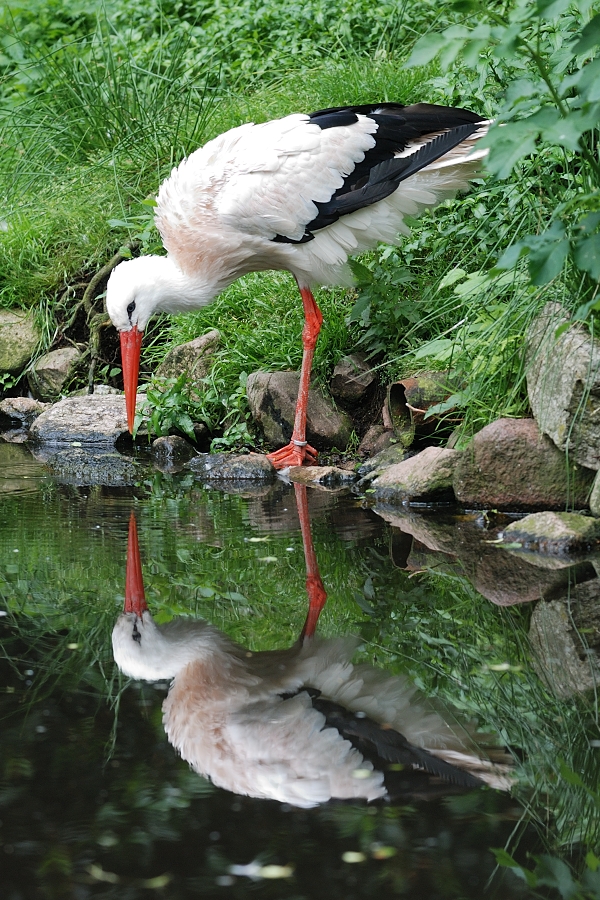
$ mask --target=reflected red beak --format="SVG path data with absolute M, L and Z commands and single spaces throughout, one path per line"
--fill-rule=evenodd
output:
M 139 618 L 148 608 L 145 597 L 136 521 L 133 511 L 130 516 L 127 557 L 124 612 L 129 613 L 134 612 Z
M 128 331 L 120 331 L 120 338 L 122 365 L 128 425 L 129 432 L 133 433 L 136 405 L 136 396 L 138 380 L 141 348 L 143 334 L 135 325 Z

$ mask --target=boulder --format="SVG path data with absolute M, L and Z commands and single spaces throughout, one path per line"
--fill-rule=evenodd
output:
M 373 457 L 389 447 L 395 439 L 394 433 L 392 429 L 385 428 L 382 424 L 374 424 L 367 431 L 359 444 L 358 451 L 359 456 L 363 457 Z
M 0 413 L 11 418 L 20 421 L 24 427 L 28 425 L 47 408 L 47 404 L 41 402 L 27 397 L 12 397 L 6 398 L 0 402 Z
M 589 505 L 591 513 L 595 516 L 600 517 L 600 470 L 596 474 L 592 487 L 589 499 Z
M 299 383 L 299 372 L 280 372 L 274 373 L 256 372 L 249 375 L 247 383 L 247 393 L 249 405 L 254 419 L 262 430 L 265 440 L 270 447 L 277 448 L 288 443 L 292 434 Z M 352 424 L 348 416 L 335 408 L 317 387 L 311 386 L 309 392 L 307 418 L 307 441 L 318 450 L 337 448 L 342 451 L 346 448 L 351 432 Z
M 386 469 L 394 465 L 402 462 L 407 458 L 408 452 L 400 443 L 393 443 L 383 449 L 378 453 L 363 462 L 358 470 L 358 475 L 368 480 L 376 477 Z
M 515 419 L 503 418 L 483 428 L 460 455 L 454 474 L 454 491 L 459 502 L 472 508 L 491 508 L 517 510 L 540 509 L 563 509 L 567 503 L 580 508 L 586 507 L 594 476 L 591 470 L 575 465 L 568 466 L 565 457 L 548 437 L 541 435 L 534 419 Z
M 568 314 L 559 303 L 547 303 L 528 330 L 526 344 L 526 367 L 528 394 L 533 414 L 542 433 L 548 435 L 559 449 L 569 452 L 569 458 L 580 465 L 596 470 L 600 469 L 600 348 L 582 325 L 574 323 L 557 338 L 556 331 L 559 326 L 568 322 Z
M 546 511 L 532 514 L 510 524 L 503 532 L 503 540 L 507 543 L 520 543 L 524 550 L 534 550 L 544 554 L 563 555 L 586 553 L 598 547 L 600 540 L 600 521 L 595 518 L 574 513 Z
M 128 434 L 127 420 L 124 396 L 104 395 L 88 395 L 84 397 L 68 397 L 53 405 L 35 420 L 30 431 L 30 440 L 37 445 L 49 445 L 65 443 L 114 445 L 119 438 Z
M 156 438 L 152 443 L 151 448 L 152 456 L 160 462 L 187 462 L 195 453 L 194 448 L 182 437 L 178 435 L 169 435 Z
M 31 358 L 38 344 L 40 337 L 39 330 L 31 315 L 21 311 L 7 310 L 0 310 L 0 372 L 18 373 L 25 367 Z
M 243 454 L 219 453 L 215 454 L 200 454 L 196 456 L 185 466 L 206 481 L 251 481 L 263 483 L 269 483 L 276 480 L 276 470 L 270 461 L 263 455 L 255 453 Z
M 340 360 L 335 367 L 330 384 L 330 391 L 334 399 L 353 404 L 363 400 L 376 381 L 376 374 L 372 371 L 372 367 L 361 354 L 355 353 L 347 356 Z
M 291 481 L 299 484 L 312 485 L 318 485 L 329 488 L 335 488 L 351 485 L 357 478 L 356 473 L 333 466 L 295 466 L 289 468 L 288 475 Z
M 30 389 L 36 399 L 46 401 L 56 399 L 60 394 L 64 386 L 72 376 L 74 368 L 82 355 L 80 350 L 72 346 L 68 346 L 50 352 L 39 358 L 28 373 L 28 381 Z
M 58 450 L 49 454 L 45 458 L 45 462 L 56 479 L 62 483 L 80 486 L 101 485 L 122 486 L 132 484 L 139 476 L 138 466 L 134 460 L 115 452 L 103 451 L 89 447 L 71 447 Z
M 204 378 L 210 370 L 212 362 L 212 357 L 219 344 L 221 337 L 219 330 L 212 330 L 206 334 L 171 349 L 156 370 L 156 376 L 163 378 L 178 378 L 184 371 L 188 376 L 191 382 L 197 382 Z
M 408 459 L 390 466 L 374 479 L 372 483 L 377 500 L 389 503 L 398 503 L 414 501 L 425 501 L 454 500 L 452 488 L 454 471 L 460 455 L 457 451 L 436 447 L 429 447 Z

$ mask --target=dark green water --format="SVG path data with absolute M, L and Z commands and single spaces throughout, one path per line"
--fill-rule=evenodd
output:
M 412 575 L 391 564 L 389 525 L 354 496 L 308 491 L 314 546 L 329 599 L 319 625 L 322 635 L 361 634 L 360 656 L 391 672 L 408 672 L 424 690 L 477 715 L 485 728 L 496 728 L 524 760 L 515 799 L 488 789 L 425 801 L 412 798 L 398 804 L 331 803 L 308 811 L 230 794 L 192 773 L 167 742 L 161 723 L 161 706 L 168 685 L 134 683 L 121 676 L 112 660 L 110 635 L 123 603 L 128 521 L 132 509 L 136 511 L 148 604 L 159 623 L 179 614 L 204 617 L 252 650 L 291 646 L 306 615 L 305 564 L 293 489 L 284 484 L 245 495 L 205 489 L 189 476 L 148 472 L 148 480 L 128 489 L 59 485 L 17 445 L 0 445 L 0 772 L 0 896 L 5 900 L 48 898 L 186 898 L 190 897 L 329 898 L 513 898 L 530 896 L 523 883 L 506 870 L 496 872 L 491 847 L 508 847 L 525 861 L 525 850 L 553 848 L 582 829 L 581 816 L 595 828 L 589 796 L 566 783 L 560 790 L 551 771 L 558 753 L 591 777 L 596 769 L 588 740 L 596 728 L 590 707 L 552 698 L 526 660 L 527 609 L 502 610 L 477 595 L 463 579 L 427 573 Z

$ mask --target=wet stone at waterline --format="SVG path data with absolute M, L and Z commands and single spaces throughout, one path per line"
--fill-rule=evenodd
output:
M 435 510 L 373 510 L 358 493 L 274 481 L 239 494 L 205 483 L 190 471 L 162 474 L 138 462 L 132 482 L 83 484 L 56 478 L 21 445 L 0 444 L 0 760 L 3 772 L 0 877 L 5 896 L 33 898 L 61 890 L 64 896 L 121 895 L 142 900 L 152 892 L 180 897 L 215 896 L 257 897 L 274 878 L 276 895 L 337 898 L 388 896 L 514 900 L 534 895 L 508 870 L 498 870 L 491 848 L 504 846 L 524 815 L 521 799 L 533 810 L 532 823 L 520 826 L 511 853 L 528 865 L 527 852 L 542 853 L 549 829 L 557 847 L 569 837 L 569 816 L 547 817 L 547 808 L 580 812 L 593 828 L 595 812 L 582 805 L 573 785 L 557 776 L 558 759 L 593 773 L 595 732 L 585 685 L 569 696 L 550 690 L 543 667 L 553 674 L 552 659 L 533 663 L 529 611 L 521 603 L 502 609 L 472 587 L 484 584 L 485 561 L 512 559 L 497 543 L 506 518 Z M 548 571 L 548 589 L 534 609 L 575 596 L 583 607 L 574 617 L 579 661 L 585 666 L 597 623 L 588 608 L 598 584 L 594 557 Z M 302 805 L 272 798 L 273 777 L 251 778 L 257 761 L 277 749 L 278 763 L 311 766 L 311 781 L 301 780 Z M 416 733 L 425 721 L 428 729 L 445 727 L 484 771 L 467 775 L 450 747 L 432 747 Z M 189 731 L 198 705 L 207 702 L 207 682 L 228 710 L 215 754 L 207 708 L 199 732 Z M 129 613 L 124 653 L 114 659 L 112 637 L 127 602 L 141 605 Z M 132 511 L 137 525 L 138 575 L 126 578 Z M 509 780 L 494 788 L 473 786 L 469 778 L 493 773 Z M 232 752 L 247 754 L 240 772 L 252 783 L 232 780 Z M 150 614 L 157 634 L 170 641 L 167 654 L 153 654 Z M 195 657 L 198 634 L 208 636 L 206 671 Z M 381 770 L 377 749 L 406 755 Z M 500 592 L 509 572 L 495 562 L 493 585 Z M 356 746 L 357 757 L 335 741 L 344 728 Z M 249 671 L 266 690 L 258 700 L 244 679 Z M 289 728 L 288 756 L 274 743 L 282 727 Z M 340 804 L 326 800 L 345 784 L 353 796 Z M 193 662 L 174 674 L 170 666 L 173 652 Z M 277 790 L 293 790 L 278 770 Z M 134 653 L 148 669 L 131 672 Z M 401 720 L 408 746 L 402 747 L 396 731 Z M 311 734 L 296 730 L 309 720 Z

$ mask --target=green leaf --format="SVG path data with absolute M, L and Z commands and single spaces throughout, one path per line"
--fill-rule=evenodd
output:
M 590 20 L 584 28 L 578 41 L 572 48 L 572 52 L 577 55 L 587 52 L 600 44 L 600 12 Z
M 534 872 L 520 865 L 508 852 L 501 848 L 491 848 L 496 858 L 497 865 L 513 869 L 515 873 L 525 880 L 529 887 L 535 887 L 537 883 L 537 878 Z
M 568 9 L 572 4 L 572 0 L 537 0 L 536 5 L 536 13 L 540 16 L 546 18 L 554 18 L 560 15 Z
M 529 270 L 532 283 L 537 286 L 544 285 L 559 275 L 562 269 L 569 252 L 569 240 L 566 238 L 558 240 L 550 240 L 541 244 L 534 250 L 530 251 L 529 260 Z
M 574 880 L 570 870 L 566 863 L 558 858 L 548 855 L 542 855 L 535 870 L 538 884 L 550 886 L 556 889 L 564 900 L 569 900 L 577 894 L 578 886 Z
M 466 277 L 468 273 L 463 268 L 455 267 L 447 273 L 442 279 L 438 287 L 438 292 L 454 284 L 458 281 Z
M 594 280 L 600 280 L 600 234 L 595 234 L 581 240 L 576 243 L 574 255 L 575 263 L 580 269 L 589 273 Z
M 371 284 L 374 280 L 374 276 L 371 270 L 361 263 L 354 259 L 350 259 L 349 264 L 356 281 L 360 284 Z
M 430 62 L 446 46 L 446 40 L 445 36 L 439 33 L 425 35 L 419 39 L 415 45 L 409 58 L 405 65 L 407 67 L 423 66 Z

